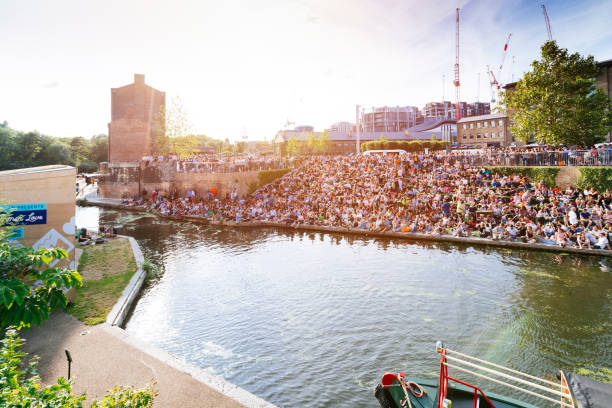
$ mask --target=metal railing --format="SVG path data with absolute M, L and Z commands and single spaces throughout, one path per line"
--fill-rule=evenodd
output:
M 177 171 L 187 173 L 229 173 L 253 171 L 257 171 L 279 169 L 285 168 L 290 165 L 290 161 L 280 160 L 272 160 L 270 161 L 254 161 L 234 163 L 222 162 L 203 162 L 181 161 L 177 162 Z
M 479 377 L 503 386 L 520 392 L 555 404 L 563 408 L 576 408 L 563 373 L 561 371 L 561 384 L 534 376 L 452 350 L 444 347 L 441 342 L 437 342 L 436 348 L 441 357 L 439 388 L 437 407 L 442 408 L 444 399 L 448 390 L 448 382 L 452 381 L 474 389 L 474 403 L 476 407 L 479 393 L 490 405 L 494 406 L 479 388 L 448 375 L 448 368 Z
M 450 155 L 462 162 L 475 166 L 612 166 L 612 150 L 599 149 L 595 151 L 591 150 L 549 151 L 502 152 L 462 153 L 453 152 Z

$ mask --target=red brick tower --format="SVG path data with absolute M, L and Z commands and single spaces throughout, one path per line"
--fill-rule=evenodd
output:
M 118 88 L 111 88 L 111 121 L 108 125 L 109 129 L 109 162 L 130 161 L 135 161 L 151 153 L 151 138 L 154 137 L 153 130 L 157 127 L 156 122 L 165 120 L 163 113 L 165 106 L 165 93 L 157 90 L 145 84 L 143 74 L 134 74 L 134 83 Z

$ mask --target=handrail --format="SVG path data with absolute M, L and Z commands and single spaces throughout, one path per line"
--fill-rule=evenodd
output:
M 516 370 L 500 365 L 484 360 L 446 348 L 448 354 L 450 352 L 461 356 L 470 359 L 486 364 L 517 374 L 552 385 L 560 388 L 564 388 L 562 385 L 549 380 L 544 379 Z
M 504 386 L 539 398 L 544 400 L 553 402 L 561 407 L 568 408 L 576 408 L 565 378 L 562 376 L 561 384 L 534 376 L 506 367 L 458 352 L 446 348 L 438 341 L 436 348 L 441 357 L 441 363 L 439 387 L 439 396 L 438 407 L 441 407 L 442 402 L 446 395 L 449 380 L 464 384 L 476 389 L 476 387 L 451 377 L 448 374 L 448 367 L 463 372 L 480 377 Z M 512 381 L 549 393 L 546 395 L 503 381 L 503 379 Z M 481 374 L 471 369 L 482 370 L 490 375 Z M 543 383 L 544 385 L 529 381 L 525 378 Z M 500 369 L 498 370 L 483 366 L 488 365 Z M 448 354 L 454 354 L 463 357 L 463 359 Z M 474 362 L 466 361 L 467 358 L 480 364 Z M 493 376 L 502 377 L 502 379 L 491 377 Z M 560 400 L 553 398 L 555 396 L 560 397 Z M 452 365 L 449 361 L 456 363 Z

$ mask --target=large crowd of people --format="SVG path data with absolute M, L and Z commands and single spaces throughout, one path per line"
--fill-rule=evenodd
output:
M 212 154 L 197 153 L 186 157 L 180 157 L 175 154 L 170 155 L 148 156 L 143 156 L 139 162 L 146 167 L 167 163 L 176 167 L 176 171 L 180 172 L 199 173 L 227 173 L 251 171 L 257 171 L 284 168 L 290 165 L 293 160 L 292 158 L 284 159 L 279 159 L 269 156 L 260 156 L 256 157 L 247 155 L 227 156 Z
M 458 156 L 434 152 L 428 154 L 329 156 L 312 157 L 288 174 L 246 196 L 230 192 L 221 197 L 210 191 L 198 192 L 191 190 L 182 198 L 174 192 L 143 192 L 142 197 L 124 198 L 124 204 L 144 207 L 148 211 L 168 216 L 198 216 L 209 220 L 234 222 L 269 221 L 290 226 L 303 224 L 382 232 L 402 232 L 484 238 L 556 245 L 563 247 L 610 249 L 609 236 L 612 232 L 612 193 L 570 188 L 563 190 L 519 177 L 493 174 L 481 167 L 473 166 Z

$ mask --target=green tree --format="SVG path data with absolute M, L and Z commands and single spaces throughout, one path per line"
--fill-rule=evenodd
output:
M 88 156 L 90 160 L 98 164 L 102 162 L 108 161 L 108 136 L 104 134 L 99 134 L 91 138 L 89 148 L 89 154 Z
M 75 161 L 73 157 L 73 152 L 70 146 L 58 140 L 55 140 L 44 150 L 37 155 L 37 161 L 41 164 L 47 165 L 48 164 L 54 164 L 75 165 Z
M 16 149 L 15 137 L 15 133 L 13 129 L 9 128 L 7 123 L 5 121 L 0 128 L 0 170 L 5 170 L 15 168 L 13 161 L 15 156 L 14 154 Z
M 237 153 L 244 153 L 248 151 L 248 143 L 244 141 L 237 141 L 235 144 L 235 149 Z
M 288 142 L 287 143 L 287 153 L 291 156 L 295 156 L 301 153 L 301 146 L 302 142 L 299 141 L 295 135 L 292 135 Z
M 309 153 L 312 153 L 317 151 L 317 141 L 316 139 L 313 131 L 310 131 L 307 137 L 306 144 L 306 148 Z
M 4 337 L 0 351 L 0 407 L 27 407 L 82 408 L 87 394 L 71 395 L 72 381 L 67 380 L 62 377 L 58 378 L 56 383 L 48 386 L 42 386 L 38 374 L 36 360 L 25 361 L 26 354 L 19 350 L 23 343 L 14 329 L 9 329 Z M 130 387 L 117 387 L 101 401 L 94 401 L 91 407 L 104 408 L 146 408 L 151 407 L 156 394 L 151 385 L 138 391 Z
M 567 49 L 561 48 L 553 41 L 548 41 L 541 47 L 541 59 L 531 62 L 532 70 L 517 82 L 516 90 L 507 92 L 502 97 L 502 105 L 509 114 L 513 123 L 510 128 L 517 138 L 526 142 L 532 138 L 538 142 L 555 145 L 560 144 L 583 144 L 590 145 L 601 141 L 612 125 L 612 117 L 610 113 L 610 98 L 601 90 L 596 88 L 595 83 L 600 71 L 592 55 L 584 58 L 579 53 L 570 54 Z
M 316 145 L 315 143 L 314 151 L 317 153 L 325 153 L 329 151 L 331 146 L 331 140 L 329 136 L 329 134 L 327 130 L 325 130 L 316 140 Z

